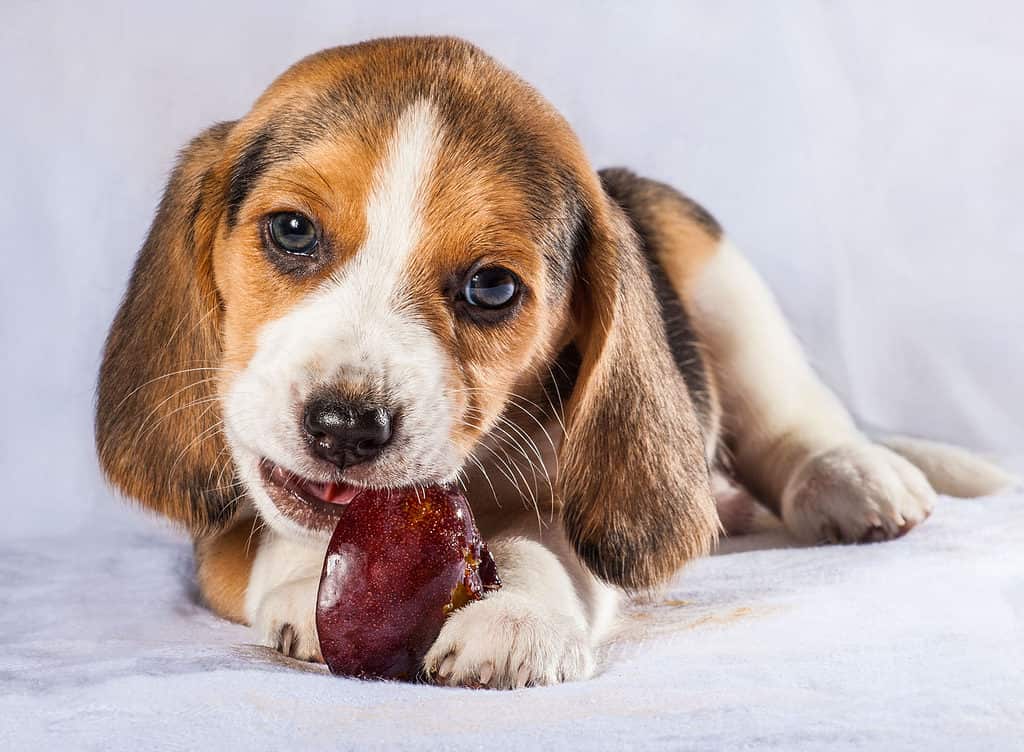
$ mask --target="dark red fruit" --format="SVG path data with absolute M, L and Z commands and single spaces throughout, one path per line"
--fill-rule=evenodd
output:
M 317 629 L 323 657 L 333 673 L 355 677 L 413 679 L 449 613 L 501 585 L 492 558 L 478 533 L 466 498 L 456 489 L 436 486 L 424 488 L 362 492 L 347 505 L 329 543 L 318 594 Z

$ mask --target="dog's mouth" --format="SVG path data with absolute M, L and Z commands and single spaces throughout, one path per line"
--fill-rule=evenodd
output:
M 307 528 L 318 531 L 332 531 L 345 508 L 364 488 L 343 482 L 320 482 L 302 477 L 265 459 L 260 462 L 260 474 L 269 496 L 279 511 L 291 520 Z

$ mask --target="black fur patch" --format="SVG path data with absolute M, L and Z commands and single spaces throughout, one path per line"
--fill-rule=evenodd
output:
M 667 341 L 674 360 L 685 381 L 702 426 L 707 426 L 713 410 L 710 397 L 705 363 L 700 351 L 699 342 L 688 315 L 665 272 L 648 248 L 648 243 L 641 235 L 648 261 L 648 270 L 659 304 Z
M 230 521 L 237 510 L 237 504 L 244 491 L 239 478 L 233 477 L 230 482 L 224 478 L 219 479 L 211 478 L 211 473 L 195 473 L 188 481 L 185 494 L 198 514 L 205 522 L 207 528 L 213 530 L 220 529 Z
M 231 169 L 227 201 L 227 220 L 229 228 L 233 228 L 237 221 L 238 212 L 259 178 L 272 163 L 268 156 L 268 149 L 273 140 L 273 132 L 268 128 L 260 132 L 248 145 Z
M 638 176 L 630 170 L 622 168 L 605 168 L 598 173 L 606 190 L 633 219 L 637 215 L 642 216 L 644 207 L 654 202 L 670 205 L 699 226 L 713 239 L 718 240 L 723 236 L 723 228 L 713 215 L 702 206 L 671 186 L 649 179 Z

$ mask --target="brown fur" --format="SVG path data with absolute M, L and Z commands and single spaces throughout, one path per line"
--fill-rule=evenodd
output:
M 216 384 L 221 372 L 219 325 L 222 311 L 212 272 L 212 242 L 217 214 L 224 203 L 214 170 L 232 124 L 219 124 L 195 139 L 181 156 L 134 269 L 126 293 L 107 339 L 98 388 L 96 438 L 99 459 L 108 477 L 127 496 L 198 533 L 219 528 L 230 518 L 235 500 L 232 472 L 220 473 L 227 458 L 220 434 Z
M 675 281 L 678 292 L 687 300 L 690 293 L 691 281 L 715 253 L 722 238 L 722 229 L 717 220 L 698 204 L 671 187 L 653 180 L 640 177 L 625 169 L 606 169 L 601 171 L 602 180 L 608 189 L 624 207 L 635 225 L 644 228 L 651 250 L 670 277 Z
M 463 397 L 457 440 L 468 450 L 484 436 L 515 391 L 546 379 L 547 367 L 570 341 L 582 358 L 567 413 L 555 502 L 563 505 L 565 530 L 584 561 L 604 579 L 630 588 L 652 587 L 711 545 L 717 527 L 704 458 L 702 428 L 667 343 L 643 249 L 621 208 L 609 199 L 567 124 L 537 93 L 465 41 L 449 39 L 382 40 L 318 53 L 293 66 L 267 90 L 244 120 L 210 129 L 187 149 L 170 182 L 108 340 L 99 385 L 97 440 L 103 470 L 124 493 L 188 527 L 198 539 L 201 588 L 217 612 L 236 619 L 249 559 L 239 553 L 239 529 L 211 538 L 230 524 L 236 496 L 219 426 L 219 394 L 252 355 L 261 326 L 288 311 L 351 258 L 367 235 L 364 211 L 373 173 L 399 113 L 412 102 L 426 97 L 437 110 L 445 134 L 426 212 L 424 240 L 406 271 L 410 302 L 450 352 L 450 387 Z M 479 259 L 514 267 L 529 288 L 518 316 L 490 327 L 470 327 L 456 320 L 444 292 L 445 277 Z M 284 275 L 266 255 L 260 233 L 263 216 L 292 209 L 317 219 L 327 246 L 323 265 L 305 275 Z M 648 226 L 665 235 L 685 238 L 664 263 L 696 263 L 706 249 L 707 227 L 662 197 L 653 197 Z
M 579 334 L 576 341 L 582 357 L 579 376 L 570 402 L 558 482 L 566 531 L 579 555 L 593 571 L 606 580 L 630 588 L 650 588 L 664 581 L 690 559 L 706 553 L 715 539 L 718 524 L 705 463 L 702 432 L 682 377 L 671 358 L 643 258 L 635 236 L 620 209 L 607 200 L 596 208 L 590 245 L 578 283 Z
M 263 325 L 285 314 L 332 274 L 337 272 L 356 252 L 366 237 L 366 220 L 363 209 L 371 189 L 370 180 L 373 166 L 380 158 L 380 145 L 367 146 L 350 137 L 339 137 L 326 144 L 310 145 L 291 159 L 283 160 L 268 169 L 248 196 L 230 233 L 217 243 L 215 254 L 216 282 L 224 300 L 223 344 L 225 365 L 237 369 L 244 368 L 256 349 L 256 336 Z M 296 211 L 317 219 L 322 228 L 330 261 L 309 276 L 291 277 L 278 273 L 266 256 L 261 235 L 263 216 L 282 211 Z
M 222 617 L 238 623 L 246 623 L 244 608 L 245 596 L 254 557 L 259 545 L 260 534 L 256 520 L 245 519 L 235 523 L 224 532 L 198 539 L 195 543 L 197 582 L 204 601 L 213 611 Z
M 721 410 L 711 353 L 702 346 L 698 324 L 688 316 L 695 277 L 717 250 L 722 238 L 722 227 L 705 209 L 672 187 L 619 168 L 611 168 L 600 171 L 602 182 L 611 197 L 621 206 L 644 246 L 653 280 L 662 283 L 655 288 L 662 305 L 662 317 L 666 325 L 666 332 L 677 366 L 683 375 L 703 428 L 709 458 L 717 452 Z
M 567 326 L 568 296 L 551 291 L 554 281 L 538 247 L 537 226 L 526 214 L 529 201 L 523 190 L 506 180 L 498 169 L 479 160 L 459 163 L 442 154 L 427 211 L 422 249 L 413 256 L 408 271 L 410 303 L 431 326 L 433 332 L 451 354 L 450 386 L 461 409 L 460 421 L 453 431 L 454 439 L 467 453 L 491 427 L 524 373 L 549 360 L 559 335 Z M 504 266 L 515 270 L 529 290 L 518 313 L 508 320 L 490 327 L 477 327 L 453 320 L 449 302 L 435 290 L 438 272 L 453 277 L 468 264 Z

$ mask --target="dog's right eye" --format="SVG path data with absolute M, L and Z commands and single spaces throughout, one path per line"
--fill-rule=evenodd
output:
M 301 256 L 312 256 L 316 251 L 319 241 L 319 235 L 315 224 L 307 217 L 300 213 L 294 212 L 281 212 L 271 215 L 268 219 L 268 235 L 271 243 L 275 249 L 287 254 Z

